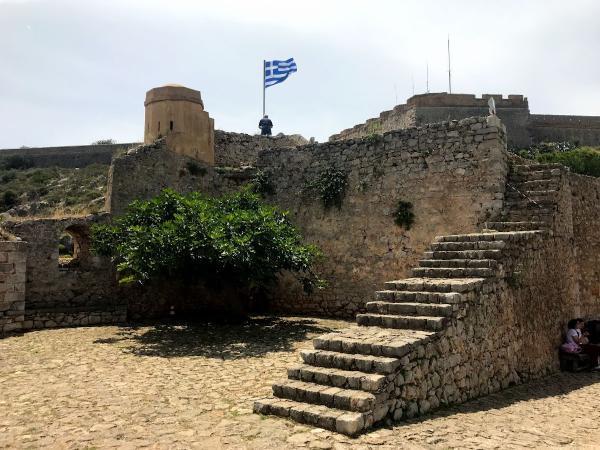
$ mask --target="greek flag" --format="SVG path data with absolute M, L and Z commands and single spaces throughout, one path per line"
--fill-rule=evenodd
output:
M 265 61 L 264 66 L 264 78 L 265 88 L 285 81 L 290 74 L 298 70 L 293 58 L 289 59 L 284 61 L 277 60 L 269 61 Z

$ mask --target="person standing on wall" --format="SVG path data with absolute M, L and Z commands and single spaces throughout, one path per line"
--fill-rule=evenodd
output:
M 258 126 L 261 130 L 261 135 L 271 136 L 271 131 L 273 124 L 271 120 L 269 119 L 268 115 L 264 115 L 264 116 L 259 122 Z

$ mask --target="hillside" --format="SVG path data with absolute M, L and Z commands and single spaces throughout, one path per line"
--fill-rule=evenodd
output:
M 5 217 L 41 217 L 85 214 L 97 212 L 103 210 L 106 191 L 109 166 L 104 164 L 95 164 L 80 168 L 30 168 L 24 167 L 8 168 L 0 169 L 0 214 Z

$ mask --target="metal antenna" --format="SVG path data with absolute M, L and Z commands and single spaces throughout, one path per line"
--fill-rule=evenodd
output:
M 449 87 L 449 91 L 450 95 L 452 93 L 451 76 L 451 67 L 450 48 L 450 42 L 449 33 L 448 36 L 447 46 L 448 52 L 448 77 Z
M 428 63 L 426 63 L 426 93 L 429 93 L 429 76 L 428 67 Z
M 414 97 L 415 93 L 415 88 L 414 79 L 414 75 L 411 75 L 412 85 L 412 94 Z

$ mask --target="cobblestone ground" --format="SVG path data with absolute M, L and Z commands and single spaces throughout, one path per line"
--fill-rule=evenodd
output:
M 300 425 L 283 419 L 259 416 L 251 413 L 253 399 L 267 395 L 273 382 L 284 377 L 285 368 L 297 362 L 297 349 L 310 347 L 310 337 L 347 325 L 340 321 L 282 317 L 278 318 L 255 318 L 244 325 L 171 325 L 128 327 L 98 327 L 37 331 L 0 340 L 0 448 L 249 448 L 272 449 L 305 447 L 310 448 L 356 449 L 437 448 L 600 447 L 600 406 L 600 374 L 561 374 L 450 409 L 422 420 L 379 429 L 355 439 Z

